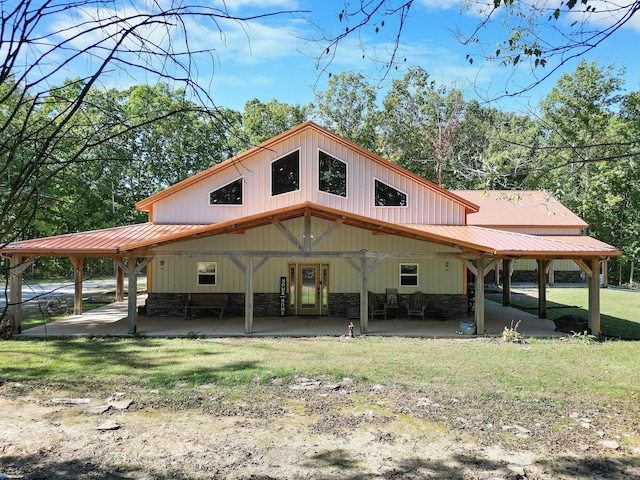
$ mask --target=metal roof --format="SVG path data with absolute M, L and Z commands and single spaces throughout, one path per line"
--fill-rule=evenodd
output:
M 137 243 L 143 241 L 159 241 L 165 238 L 200 228 L 203 225 L 185 224 L 164 224 L 144 223 L 98 230 L 74 233 L 50 237 L 13 242 L 0 250 L 4 252 L 13 252 L 34 255 L 101 255 L 118 254 L 122 245 Z
M 464 251 L 502 256 L 535 257 L 545 256 L 578 258 L 583 257 L 620 255 L 616 248 L 590 237 L 578 236 L 538 236 L 473 226 L 421 225 L 402 225 L 389 223 L 306 202 L 304 203 L 227 222 L 206 225 L 200 224 L 163 224 L 147 223 L 11 243 L 0 250 L 28 255 L 70 256 L 75 255 L 125 255 L 134 251 L 149 255 L 155 246 L 206 236 L 240 232 L 272 223 L 275 219 L 282 221 L 307 215 L 332 220 L 338 220 L 346 225 L 362 228 L 378 233 L 383 233 L 459 247 Z
M 454 190 L 453 193 L 481 207 L 478 212 L 467 214 L 467 224 L 472 225 L 497 228 L 504 227 L 550 227 L 566 229 L 571 228 L 576 228 L 580 229 L 588 227 L 587 223 L 545 191 L 532 191 L 522 190 L 518 191 L 502 190 Z
M 621 253 L 614 247 L 591 237 L 583 236 L 539 236 L 472 226 L 413 225 L 407 225 L 407 227 L 423 232 L 435 240 L 436 238 L 459 245 L 462 249 L 476 250 L 498 256 L 539 257 L 545 256 L 562 257 L 608 256 L 615 256 Z

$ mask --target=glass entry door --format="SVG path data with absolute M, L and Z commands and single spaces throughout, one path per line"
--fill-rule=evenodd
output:
M 298 264 L 296 269 L 297 271 L 297 293 L 296 306 L 298 315 L 324 315 L 328 314 L 328 290 L 329 286 L 328 273 L 328 265 L 324 264 Z

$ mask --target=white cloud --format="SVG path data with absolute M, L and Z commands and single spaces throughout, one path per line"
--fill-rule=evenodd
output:
M 297 48 L 302 48 L 303 42 L 299 38 L 300 26 L 297 21 L 280 22 L 276 24 L 269 24 L 262 22 L 253 21 L 249 22 L 221 22 L 222 32 L 217 34 L 220 41 L 220 48 L 215 48 L 221 58 L 229 58 L 239 63 L 246 64 L 257 64 L 279 58 L 297 55 Z
M 462 8 L 464 3 L 460 0 L 419 0 L 418 3 L 428 8 L 433 9 L 441 10 L 458 9 Z
M 591 24 L 600 29 L 610 27 L 627 16 L 636 2 L 629 2 L 621 3 L 602 0 L 588 2 L 588 6 L 592 7 L 592 11 L 588 12 L 584 11 L 586 7 L 582 5 L 565 14 L 565 23 L 570 24 L 578 21 L 578 25 L 585 23 Z M 626 22 L 625 27 L 640 32 L 640 16 L 636 13 Z
M 222 8 L 226 7 L 231 10 L 238 10 L 257 7 L 263 10 L 275 8 L 280 8 L 284 10 L 292 10 L 300 8 L 297 0 L 217 0 L 213 2 L 214 6 Z

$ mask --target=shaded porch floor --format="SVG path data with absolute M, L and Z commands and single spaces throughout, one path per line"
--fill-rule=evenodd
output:
M 262 336 L 277 337 L 347 336 L 349 323 L 353 322 L 355 336 L 360 335 L 359 319 L 352 320 L 342 317 L 311 317 L 299 316 L 277 317 L 254 317 L 253 334 L 244 334 L 244 317 L 205 317 L 186 320 L 178 317 L 152 317 L 138 316 L 137 335 L 152 337 L 258 337 Z M 119 337 L 133 337 L 127 331 L 127 302 L 118 302 L 61 320 L 37 326 L 23 331 L 17 338 L 114 336 Z M 398 336 L 444 338 L 459 338 L 463 336 L 456 333 L 460 327 L 460 320 L 473 320 L 473 316 L 446 320 L 430 319 L 379 319 L 369 320 L 369 336 Z M 557 337 L 567 335 L 556 331 L 553 322 L 485 299 L 485 330 L 489 336 L 500 336 L 504 328 L 521 321 L 517 329 L 524 337 Z M 138 296 L 138 305 L 143 305 L 147 296 Z

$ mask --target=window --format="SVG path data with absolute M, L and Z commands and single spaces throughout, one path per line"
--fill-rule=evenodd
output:
M 299 151 L 295 151 L 277 160 L 272 163 L 272 196 L 274 196 L 289 192 L 298 190 L 300 185 L 299 176 Z
M 243 179 L 242 177 L 210 193 L 209 205 L 242 205 L 243 199 Z
M 347 167 L 346 163 L 322 151 L 319 151 L 319 190 L 328 193 L 344 197 L 346 197 L 346 181 Z
M 375 206 L 407 206 L 407 195 L 388 185 L 375 179 Z
M 198 285 L 216 285 L 217 269 L 217 262 L 198 262 L 197 265 Z
M 400 286 L 418 286 L 418 264 L 400 264 Z

